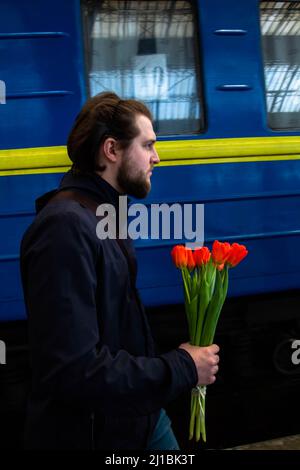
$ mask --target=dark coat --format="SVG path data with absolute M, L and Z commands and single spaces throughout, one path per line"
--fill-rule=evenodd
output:
M 24 236 L 21 247 L 21 268 L 25 301 L 28 314 L 29 336 L 33 376 L 25 438 L 26 447 L 37 449 L 141 449 L 145 447 L 157 420 L 159 411 L 166 403 L 195 386 L 198 379 L 194 362 L 186 351 L 179 349 L 155 357 L 152 339 L 146 316 L 130 280 L 127 260 L 115 239 L 99 240 L 96 235 L 96 225 L 98 221 L 93 212 L 74 200 L 49 201 L 51 194 L 37 200 L 38 214 Z M 105 201 L 117 206 L 119 194 L 98 175 L 74 175 L 70 172 L 65 175 L 60 187 L 81 191 L 98 202 Z M 131 261 L 136 262 L 132 245 L 128 242 Z

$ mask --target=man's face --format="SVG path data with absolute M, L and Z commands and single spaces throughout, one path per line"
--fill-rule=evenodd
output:
M 144 198 L 149 192 L 151 188 L 151 181 L 150 181 L 154 164 L 159 163 L 159 158 L 154 146 L 156 140 L 156 136 L 153 130 L 151 121 L 145 115 L 138 115 L 136 118 L 136 125 L 140 131 L 137 137 L 132 142 L 129 148 L 125 149 L 122 155 L 122 160 L 117 173 L 117 181 L 119 186 L 125 193 L 137 198 Z

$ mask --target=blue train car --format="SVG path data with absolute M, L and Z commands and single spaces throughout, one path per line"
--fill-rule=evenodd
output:
M 34 201 L 39 195 L 56 187 L 70 164 L 66 151 L 66 139 L 75 117 L 88 96 L 110 89 L 123 97 L 143 100 L 153 112 L 158 140 L 157 147 L 161 160 L 152 177 L 152 190 L 145 204 L 204 204 L 204 240 L 209 247 L 214 240 L 244 243 L 249 248 L 249 257 L 231 273 L 229 295 L 232 300 L 245 298 L 253 307 L 253 324 L 260 324 L 255 306 L 259 295 L 267 295 L 272 301 L 280 291 L 280 308 L 274 307 L 275 322 L 284 320 L 284 314 L 299 327 L 299 308 L 297 294 L 300 284 L 300 112 L 300 1 L 219 0 L 130 1 L 120 0 L 63 0 L 41 1 L 1 0 L 0 10 L 0 337 L 12 351 L 22 350 L 19 328 L 26 321 L 19 271 L 19 246 L 22 235 L 34 216 Z M 139 269 L 138 284 L 143 301 L 152 313 L 183 302 L 180 277 L 171 262 L 170 251 L 176 240 L 150 239 L 136 240 Z M 285 302 L 291 296 L 296 301 L 288 308 Z M 2 384 L 7 384 L 3 366 Z M 282 344 L 275 341 L 274 350 Z

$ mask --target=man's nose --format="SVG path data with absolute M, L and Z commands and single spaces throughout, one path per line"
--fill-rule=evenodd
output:
M 153 152 L 151 158 L 151 160 L 153 164 L 157 164 L 161 161 L 160 160 L 159 156 L 155 148 L 153 148 Z

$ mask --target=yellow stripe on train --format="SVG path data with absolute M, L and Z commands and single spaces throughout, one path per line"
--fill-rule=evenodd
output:
M 300 136 L 280 136 L 276 137 L 258 137 L 240 138 L 204 139 L 161 141 L 157 142 L 156 147 L 161 160 L 160 166 L 167 166 L 201 164 L 208 164 L 261 161 L 292 160 L 300 160 Z M 51 147 L 28 148 L 0 150 L 0 176 L 26 174 L 66 172 L 70 167 L 71 163 L 65 146 L 55 146 Z

